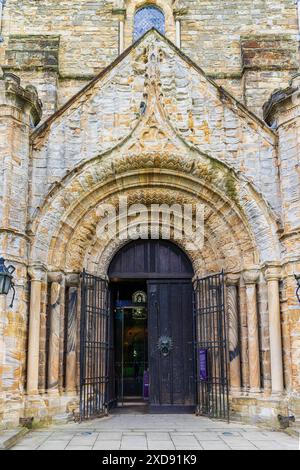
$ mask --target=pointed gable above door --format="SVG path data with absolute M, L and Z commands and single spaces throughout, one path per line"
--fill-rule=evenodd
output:
M 275 201 L 276 185 L 275 143 L 276 138 L 272 130 L 223 89 L 205 76 L 204 72 L 169 41 L 155 30 L 151 30 L 125 52 L 113 63 L 32 134 L 33 152 L 33 168 L 40 158 L 47 160 L 47 171 L 43 180 L 43 187 L 45 191 L 80 163 L 113 151 L 132 154 L 163 154 L 168 158 L 175 154 L 185 155 L 189 159 L 189 152 L 194 151 L 225 164 L 242 173 L 264 193 L 271 203 Z

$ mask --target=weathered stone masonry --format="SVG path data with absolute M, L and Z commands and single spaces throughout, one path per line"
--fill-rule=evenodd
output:
M 140 1 L 59 1 L 7 0 L 3 8 L 0 92 L 0 254 L 16 266 L 16 302 L 11 310 L 7 298 L 0 298 L 0 420 L 3 425 L 17 424 L 20 417 L 34 417 L 38 421 L 76 410 L 78 405 L 80 288 L 79 275 L 83 268 L 98 275 L 106 275 L 110 260 L 125 241 L 99 239 L 95 235 L 100 213 L 96 210 L 104 201 L 117 205 L 119 196 L 126 195 L 131 203 L 153 204 L 203 203 L 205 210 L 205 242 L 203 250 L 189 250 L 186 239 L 180 244 L 191 258 L 197 276 L 225 270 L 229 326 L 231 398 L 232 415 L 248 420 L 277 424 L 277 414 L 300 414 L 300 309 L 295 294 L 294 273 L 300 273 L 300 193 L 299 148 L 300 122 L 299 111 L 300 81 L 298 75 L 298 19 L 295 1 L 153 1 L 164 12 L 166 20 L 166 38 L 152 30 L 132 45 L 133 20 L 136 9 L 145 4 Z

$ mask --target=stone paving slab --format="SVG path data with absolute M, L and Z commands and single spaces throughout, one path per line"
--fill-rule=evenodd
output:
M 175 450 L 175 447 L 171 440 L 167 440 L 157 441 L 148 440 L 148 449 L 151 450 Z
M 109 441 L 96 441 L 96 442 L 93 447 L 93 450 L 119 450 L 121 445 L 121 440 L 113 440 Z
M 34 430 L 27 434 L 12 450 L 139 450 L 265 450 L 299 450 L 299 439 L 281 432 L 273 432 L 252 426 L 233 423 L 222 423 L 191 415 L 114 415 L 108 418 L 91 421 L 87 423 L 73 423 L 65 425 L 53 425 L 46 429 Z

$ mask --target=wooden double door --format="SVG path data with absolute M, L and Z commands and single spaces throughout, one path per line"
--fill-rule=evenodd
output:
M 187 280 L 151 280 L 147 281 L 148 289 L 148 309 L 149 361 L 150 393 L 149 397 L 150 411 L 154 412 L 171 411 L 176 412 L 181 411 L 191 411 L 195 409 L 195 371 L 194 358 L 193 295 L 192 282 Z
M 130 289 L 136 284 L 137 289 L 141 289 L 140 283 L 145 283 L 143 288 L 147 295 L 148 362 L 149 374 L 149 400 L 150 406 L 153 411 L 164 408 L 173 410 L 183 408 L 191 407 L 195 408 L 196 382 L 194 362 L 193 305 L 193 292 L 192 279 L 194 274 L 191 262 L 185 253 L 176 245 L 165 240 L 138 240 L 125 245 L 116 255 L 111 262 L 108 273 L 110 279 L 121 285 L 127 283 Z M 120 300 L 124 293 L 120 287 Z
M 137 289 L 146 292 L 147 322 L 145 328 L 148 338 L 148 350 L 145 356 L 143 373 L 149 372 L 149 397 L 150 411 L 188 411 L 197 409 L 197 414 L 227 420 L 229 416 L 228 383 L 227 321 L 225 307 L 225 285 L 223 272 L 195 280 L 193 285 L 194 272 L 190 261 L 180 248 L 169 242 L 161 240 L 139 240 L 125 245 L 112 260 L 108 272 L 110 282 L 87 273 L 82 273 L 81 293 L 80 364 L 80 407 L 82 419 L 99 416 L 119 400 L 116 385 L 116 349 L 122 341 L 116 332 L 116 315 L 119 315 L 115 302 L 120 297 L 111 295 L 116 290 L 128 297 Z M 128 283 L 132 292 L 126 291 Z

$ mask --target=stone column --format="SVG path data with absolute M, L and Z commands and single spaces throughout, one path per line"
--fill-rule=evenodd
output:
M 22 87 L 20 79 L 15 74 L 0 71 L 0 127 L 1 131 L 0 146 L 1 190 L 0 243 L 0 250 L 8 262 L 12 262 L 17 269 L 15 276 L 17 282 L 16 297 L 12 308 L 7 310 L 5 333 L 6 354 L 5 361 L 5 374 L 3 380 L 6 396 L 4 415 L 0 413 L 4 420 L 14 425 L 18 425 L 18 418 L 24 413 L 23 404 L 24 376 L 23 372 L 26 365 L 25 348 L 24 339 L 28 336 L 27 314 L 29 307 L 27 291 L 28 272 L 27 265 L 27 256 L 29 245 L 29 240 L 27 232 L 28 216 L 28 199 L 30 152 L 30 134 L 33 126 L 37 125 L 41 117 L 42 107 L 35 88 L 28 84 L 26 87 Z M 32 367 L 33 359 L 32 349 L 29 345 L 29 371 L 38 375 L 37 366 Z M 37 392 L 38 387 L 33 376 L 30 372 L 29 387 L 34 383 L 34 388 Z M 34 302 L 35 294 L 33 294 L 32 305 Z M 10 301 L 12 293 L 8 294 Z
M 6 304 L 6 296 L 4 295 L 0 295 L 0 416 L 4 413 L 5 409 L 5 394 L 3 388 L 3 375 L 5 363 L 5 353 L 4 330 L 5 326 Z
M 6 1 L 7 0 L 0 0 L 0 43 L 4 42 L 3 41 L 2 31 L 3 27 L 3 12 Z
M 124 19 L 120 19 L 119 24 L 119 54 L 122 54 L 124 50 Z
M 42 284 L 45 274 L 44 270 L 37 268 L 32 268 L 28 269 L 31 279 L 30 312 L 29 319 L 28 357 L 27 366 L 27 395 L 34 395 L 38 393 L 39 362 L 39 352 L 40 330 L 41 297 Z
M 257 295 L 256 286 L 259 276 L 259 270 L 247 270 L 243 275 L 246 288 L 247 319 L 248 329 L 248 343 L 249 365 L 249 376 L 250 392 L 259 392 L 261 384 L 260 373 L 259 339 L 258 324 Z
M 119 55 L 120 53 L 121 55 L 124 50 L 125 39 L 124 34 L 125 24 L 126 14 L 126 10 L 124 0 L 114 0 L 113 8 L 112 10 L 112 14 L 116 16 L 119 22 L 119 51 Z
M 67 323 L 67 329 L 66 360 L 66 390 L 69 394 L 76 390 L 77 380 L 77 335 L 79 323 L 78 320 L 79 292 L 80 279 L 78 274 L 71 274 L 66 277 L 66 284 L 68 288 L 68 295 L 67 300 L 68 306 L 67 310 L 68 314 Z
M 242 387 L 245 394 L 247 394 L 249 390 L 249 368 L 248 345 L 248 335 L 247 314 L 247 310 L 246 287 L 242 276 L 239 283 L 239 294 L 240 320 L 240 324 L 241 342 L 240 340 L 241 348 L 241 365 Z
M 270 353 L 269 330 L 268 298 L 268 294 L 267 283 L 263 277 L 261 276 L 257 287 L 259 319 L 260 342 L 261 374 L 261 388 L 263 389 L 265 396 L 270 393 L 271 389 L 271 374 Z
M 179 48 L 181 48 L 181 23 L 179 19 L 176 19 L 176 23 L 175 21 L 176 27 L 176 46 Z
M 236 393 L 240 392 L 241 386 L 241 377 L 240 354 L 239 322 L 239 313 L 238 294 L 239 276 L 228 275 L 226 276 L 227 294 L 227 307 L 229 327 L 229 335 L 228 339 L 229 343 L 230 375 L 230 385 L 232 393 Z
M 0 397 L 3 391 L 3 370 L 5 362 L 5 352 L 4 331 L 5 326 L 6 306 L 6 295 L 0 295 Z
M 61 275 L 59 275 L 55 281 L 51 276 L 50 299 L 50 325 L 49 342 L 48 365 L 48 372 L 47 376 L 48 378 L 47 385 L 48 393 L 58 393 L 59 371 L 60 347 L 60 322 L 61 316 L 60 307 L 61 285 Z
M 300 32 L 300 0 L 296 0 L 297 5 L 298 17 L 298 29 Z
M 282 393 L 284 388 L 283 379 L 283 364 L 282 343 L 281 324 L 280 309 L 279 286 L 279 282 L 281 275 L 281 270 L 279 266 L 267 266 L 265 272 L 265 277 L 267 281 L 268 289 L 268 301 L 269 323 L 270 345 L 271 367 L 271 375 L 272 393 Z

